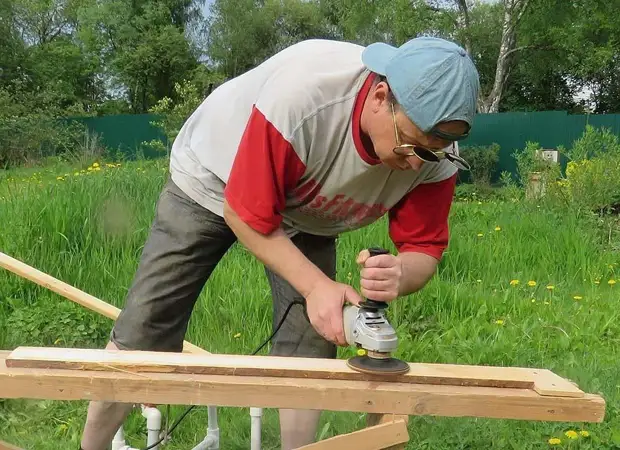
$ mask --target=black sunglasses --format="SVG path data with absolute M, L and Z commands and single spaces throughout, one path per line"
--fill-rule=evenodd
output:
M 470 170 L 470 164 L 461 157 L 452 152 L 438 151 L 434 151 L 418 145 L 408 144 L 401 144 L 398 129 L 396 122 L 396 118 L 393 104 L 390 103 L 393 119 L 396 141 L 396 146 L 393 150 L 394 153 L 401 156 L 415 156 L 426 162 L 437 163 L 444 159 L 446 159 L 458 168 L 462 170 Z M 437 136 L 438 129 L 434 132 Z M 454 149 L 454 142 L 451 147 Z M 445 135 L 447 133 L 440 132 Z

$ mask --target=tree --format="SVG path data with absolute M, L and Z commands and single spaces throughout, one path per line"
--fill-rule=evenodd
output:
M 326 37 L 331 36 L 327 25 L 316 3 L 302 0 L 267 0 L 263 1 L 245 0 L 216 0 L 211 8 L 211 17 L 207 24 L 207 46 L 209 58 L 227 77 L 234 77 L 256 66 L 275 53 L 287 46 L 304 39 Z
M 185 80 L 198 65 L 200 51 L 186 36 L 187 28 L 199 13 L 192 2 L 185 0 L 110 0 L 103 3 L 96 2 L 81 10 L 81 18 L 83 25 L 80 30 L 80 37 L 85 43 L 87 49 L 100 57 L 104 67 L 104 73 L 114 91 L 126 95 L 134 113 L 144 113 L 160 99 L 174 94 L 174 85 Z

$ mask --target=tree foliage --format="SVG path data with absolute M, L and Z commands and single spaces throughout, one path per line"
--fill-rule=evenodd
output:
M 175 0 L 0 0 L 0 97 L 7 107 L 0 110 L 0 120 L 23 116 L 23 123 L 37 123 L 29 116 L 59 118 L 70 116 L 149 112 L 163 101 L 188 105 L 183 93 L 191 92 L 201 100 L 215 84 L 248 71 L 278 51 L 298 41 L 311 38 L 339 39 L 366 45 L 379 40 L 398 46 L 414 36 L 430 35 L 448 38 L 466 47 L 477 64 L 481 80 L 479 107 L 482 112 L 547 110 L 590 111 L 598 113 L 620 112 L 620 18 L 613 2 L 575 0 L 241 0 Z

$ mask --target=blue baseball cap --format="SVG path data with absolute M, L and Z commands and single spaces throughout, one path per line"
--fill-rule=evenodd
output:
M 412 122 L 425 133 L 430 133 L 451 141 L 463 139 L 468 136 L 469 132 L 456 136 L 442 132 L 435 127 L 440 123 L 447 121 L 462 120 L 472 127 L 476 109 L 477 98 L 480 87 L 478 73 L 472 60 L 464 49 L 455 43 L 437 37 L 419 37 L 410 40 L 398 48 L 384 43 L 374 43 L 366 47 L 362 54 L 362 62 L 369 70 L 385 77 L 396 99 Z

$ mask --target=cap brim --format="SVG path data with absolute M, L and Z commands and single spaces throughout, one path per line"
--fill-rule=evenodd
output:
M 396 48 L 384 43 L 373 43 L 365 48 L 362 54 L 362 62 L 370 71 L 386 76 L 386 68 L 389 62 L 392 58 L 397 50 Z

